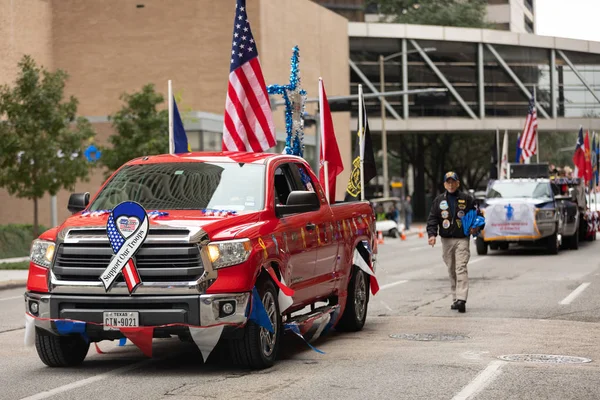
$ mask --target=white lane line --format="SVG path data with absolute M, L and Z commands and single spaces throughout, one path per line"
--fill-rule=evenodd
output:
M 505 362 L 498 360 L 494 360 L 466 386 L 457 394 L 451 400 L 467 400 L 472 398 L 498 377 L 501 372 L 501 369 Z
M 587 288 L 591 283 L 590 282 L 586 282 L 584 283 L 583 283 L 578 287 L 570 294 L 560 302 L 558 303 L 561 305 L 568 305 Z
M 27 257 L 8 258 L 4 259 L 0 259 L 0 264 L 3 263 L 14 263 L 28 261 L 29 259 L 28 255 Z
M 469 261 L 468 265 L 470 265 L 486 259 L 488 257 L 482 257 L 478 258 L 472 261 Z
M 407 280 L 403 280 L 395 282 L 380 286 L 380 291 L 383 290 L 385 290 L 392 287 L 408 282 Z
M 22 295 L 18 296 L 17 296 L 5 298 L 0 298 L 0 301 L 9 300 L 19 299 L 19 298 L 23 299 L 25 297 Z
M 417 251 L 427 249 L 431 247 L 432 246 L 420 246 L 422 247 L 417 247 L 409 248 L 408 251 Z
M 146 360 L 120 368 L 105 373 L 81 380 L 77 381 L 46 391 L 21 399 L 22 400 L 39 400 L 48 398 L 60 393 L 91 384 L 111 377 L 140 367 L 153 361 L 151 360 Z

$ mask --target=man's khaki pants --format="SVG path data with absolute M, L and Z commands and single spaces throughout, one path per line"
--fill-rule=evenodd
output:
M 451 290 L 453 301 L 458 300 L 467 300 L 469 287 L 467 265 L 470 258 L 470 246 L 469 238 L 441 238 L 443 254 L 443 259 L 448 269 L 451 285 Z

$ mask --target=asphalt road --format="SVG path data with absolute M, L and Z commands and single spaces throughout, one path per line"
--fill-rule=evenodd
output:
M 351 334 L 333 333 L 313 344 L 326 354 L 314 352 L 297 338 L 286 336 L 281 360 L 271 369 L 258 372 L 241 370 L 222 363 L 203 364 L 195 346 L 174 339 L 154 340 L 154 359 L 146 359 L 136 347 L 129 344 L 121 348 L 111 342 L 100 342 L 101 355 L 92 347 L 85 363 L 77 369 L 53 369 L 45 367 L 38 358 L 35 349 L 24 347 L 22 289 L 0 290 L 0 399 L 170 399 L 307 399 L 314 398 L 339 399 L 599 399 L 600 392 L 600 262 L 598 258 L 600 242 L 584 243 L 578 251 L 565 251 L 556 256 L 548 256 L 539 251 L 518 248 L 477 257 L 473 247 L 469 271 L 471 286 L 466 315 L 451 311 L 446 269 L 441 260 L 441 246 L 428 247 L 425 239 L 411 237 L 405 242 L 389 239 L 380 248 L 377 272 L 382 290 L 370 300 L 368 322 L 362 332 Z M 530 362 L 522 356 L 506 362 L 501 356 L 524 354 L 558 355 L 591 359 L 589 363 L 565 363 L 572 358 L 536 357 L 546 363 Z

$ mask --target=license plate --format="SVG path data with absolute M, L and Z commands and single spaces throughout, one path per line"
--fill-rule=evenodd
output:
M 122 311 L 120 312 L 103 312 L 104 330 L 117 330 L 121 327 L 139 327 L 139 312 L 134 312 Z

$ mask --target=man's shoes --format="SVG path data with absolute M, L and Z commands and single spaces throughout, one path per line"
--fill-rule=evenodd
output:
M 450 307 L 451 310 L 458 310 L 457 301 L 458 300 L 454 300 L 453 304 Z
M 456 306 L 456 307 L 460 313 L 465 313 L 466 311 L 466 301 L 462 300 L 457 300 L 455 304 Z

